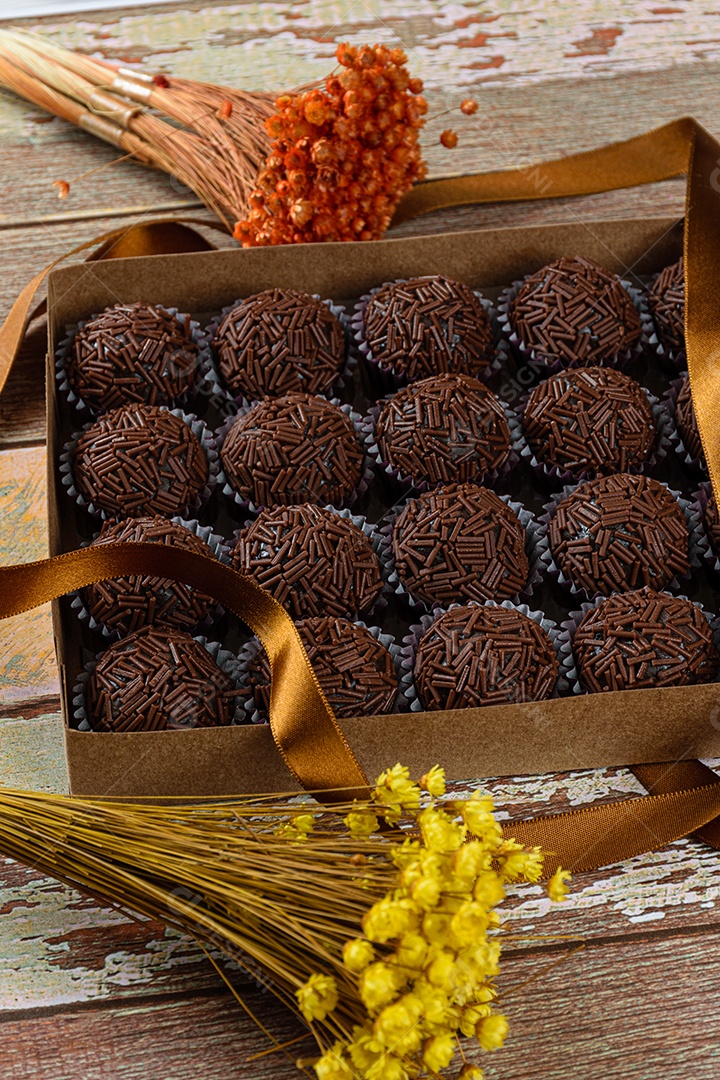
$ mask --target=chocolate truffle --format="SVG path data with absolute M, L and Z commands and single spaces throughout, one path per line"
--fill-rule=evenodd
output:
M 362 479 L 363 451 L 350 419 L 339 407 L 322 398 L 302 393 L 292 393 L 280 398 L 266 398 L 236 419 L 225 438 L 221 452 L 221 459 L 228 482 L 239 496 L 257 507 L 294 504 L 302 502 L 339 505 L 348 500 Z
M 646 394 L 637 382 L 623 373 L 610 368 L 589 367 L 559 372 L 540 383 L 530 394 L 523 415 L 523 429 L 528 445 L 538 461 L 547 467 L 570 473 L 578 479 L 585 476 L 593 477 L 615 472 L 640 469 L 653 453 L 657 437 L 653 413 Z
M 331 511 L 312 504 L 265 509 L 240 535 L 233 553 L 233 562 L 236 569 L 249 574 L 296 618 L 325 615 L 352 616 L 372 608 L 383 588 L 378 557 L 363 530 L 349 520 Z
M 337 380 L 345 362 L 345 336 L 341 324 L 326 304 L 309 294 L 290 289 L 275 288 L 259 293 L 240 302 L 222 319 L 214 338 L 220 373 L 233 395 L 255 400 L 268 396 L 280 396 L 293 391 L 303 391 L 314 394 L 327 392 Z
M 645 587 L 636 591 L 614 595 L 603 600 L 583 617 L 574 634 L 573 650 L 581 683 L 585 689 L 593 692 L 693 684 L 712 681 L 716 676 L 719 660 L 711 629 L 703 612 L 690 601 Z
M 414 683 L 421 705 L 428 710 L 458 709 L 489 705 L 545 700 L 554 691 L 558 676 L 558 663 L 552 641 L 542 626 L 518 610 L 499 607 L 469 605 L 454 608 L 440 615 L 424 633 L 417 647 L 414 669 Z
M 132 576 L 99 582 L 82 590 L 82 597 L 89 614 L 100 624 L 124 636 L 146 625 L 166 626 L 184 630 L 192 630 L 205 619 L 213 602 L 211 597 L 195 590 L 182 582 L 145 575 Z M 213 553 L 207 543 L 183 525 L 159 516 L 106 521 L 92 546 L 116 543 L 139 542 L 155 543 L 177 547 L 211 557 Z
M 182 631 L 148 626 L 111 645 L 99 660 L 88 681 L 86 695 L 87 718 L 93 730 L 107 732 L 130 732 L 228 725 L 232 719 L 236 693 L 232 681 L 221 669 L 203 645 Z
M 176 316 L 162 307 L 140 303 L 114 305 L 87 322 L 76 334 L 66 362 L 67 379 L 82 400 L 95 408 L 107 410 L 131 403 L 142 403 L 152 405 L 173 404 L 195 385 L 199 375 L 198 348 L 192 339 L 189 315 Z
M 685 375 L 678 391 L 676 401 L 675 422 L 686 451 L 693 460 L 697 460 L 704 466 L 705 458 L 697 423 L 691 392 L 689 377 Z
M 332 709 L 339 718 L 387 713 L 393 710 L 398 688 L 398 680 L 392 657 L 387 648 L 362 626 L 343 619 L 327 617 L 307 618 L 295 624 L 322 689 Z M 270 693 L 270 672 L 267 657 L 263 650 L 259 650 L 248 674 L 248 690 L 252 692 L 257 707 L 267 715 Z
M 110 516 L 184 515 L 194 506 L 207 485 L 209 474 L 208 459 L 198 439 L 184 420 L 162 407 L 137 405 L 121 407 L 103 415 L 80 435 L 72 452 L 75 483 L 80 495 Z
M 557 362 L 563 366 L 585 366 L 616 360 L 637 342 L 641 334 L 641 321 L 630 297 L 618 278 L 589 260 L 577 256 L 562 258 L 525 278 L 509 310 L 509 321 L 521 344 L 552 364 Z
M 483 384 L 470 376 L 443 374 L 416 382 L 398 392 L 384 405 L 376 423 L 375 436 L 382 460 L 389 463 L 401 476 L 410 478 L 415 485 L 480 480 L 506 464 L 511 452 L 511 436 L 504 410 L 497 396 Z
M 559 503 L 549 523 L 548 533 L 551 551 L 558 567 L 576 589 L 584 589 L 589 595 L 628 591 L 646 585 L 660 590 L 689 572 L 688 546 L 689 540 L 688 524 L 682 509 L 666 486 L 651 478 L 623 473 L 583 483 Z
M 659 341 L 667 349 L 674 353 L 684 353 L 685 347 L 684 322 L 685 292 L 683 258 L 662 270 L 655 280 L 648 292 L 648 305 L 655 324 Z
M 529 573 L 526 530 L 513 510 L 491 489 L 467 483 L 434 490 L 408 502 L 396 518 L 392 535 L 392 551 L 399 580 L 410 595 L 430 605 L 444 606 L 456 602 L 510 599 L 521 592 L 527 584 Z
M 720 515 L 718 511 L 717 503 L 714 495 L 711 490 L 708 495 L 704 511 L 704 520 L 706 531 L 711 548 L 716 557 L 720 558 Z
M 408 382 L 425 376 L 448 372 L 477 375 L 488 369 L 495 359 L 493 334 L 488 315 L 473 290 L 463 283 L 439 275 L 416 278 L 403 282 L 383 285 L 369 300 L 364 316 L 364 338 L 374 361 Z

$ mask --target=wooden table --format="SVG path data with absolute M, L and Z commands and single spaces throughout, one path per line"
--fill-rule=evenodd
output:
M 571 5 L 392 0 L 389 5 L 267 2 L 188 2 L 24 22 L 68 46 L 140 63 L 151 73 L 164 70 L 255 88 L 281 88 L 327 73 L 336 40 L 403 42 L 414 73 L 425 79 L 434 114 L 473 94 L 481 104 L 474 120 L 439 117 L 429 123 L 425 138 L 432 174 L 526 163 L 633 134 L 688 112 L 720 135 L 720 11 L 684 0 L 666 6 L 629 0 L 577 0 Z M 483 1062 L 490 1080 L 715 1079 L 720 1076 L 720 858 L 695 841 L 683 841 L 655 854 L 575 879 L 569 903 L 552 909 L 537 886 L 518 889 L 510 905 L 511 926 L 530 936 L 524 946 L 507 953 L 501 982 L 512 1027 L 506 1048 Z M 248 1061 L 268 1048 L 193 944 L 157 925 L 138 925 L 37 873 L 7 862 L 0 867 L 0 1024 L 4 1076 L 32 1080 L 218 1080 L 293 1077 L 291 1062 L 276 1054 Z M 196 207 L 192 194 L 166 177 L 123 163 L 74 184 L 70 200 L 58 204 L 51 184 L 112 161 L 114 151 L 8 95 L 0 95 L 0 255 L 0 311 L 4 312 L 31 274 L 65 249 L 116 224 L 150 214 Z M 0 777 L 8 785 L 65 790 L 57 691 L 48 614 L 45 610 L 0 626 Z M 36 325 L 0 406 L 0 513 L 3 559 L 11 562 L 44 554 L 43 325 Z M 459 209 L 406 225 L 395 233 L 661 213 L 682 214 L 684 184 L 673 181 L 648 188 L 543 204 Z M 519 816 L 611 799 L 642 790 L 627 770 L 605 770 L 487 781 L 504 814 Z M 247 1000 L 276 1035 L 291 1037 L 298 1028 L 271 1000 L 251 988 Z M 461 134 L 457 151 L 439 148 L 438 133 L 450 121 Z

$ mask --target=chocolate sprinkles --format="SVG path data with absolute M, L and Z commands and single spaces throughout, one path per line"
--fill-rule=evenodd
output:
M 84 589 L 81 594 L 89 614 L 100 624 L 124 636 L 146 625 L 165 626 L 183 630 L 193 630 L 204 620 L 214 602 L 211 597 L 195 590 L 182 582 L 145 575 L 136 575 L 96 583 Z M 104 523 L 100 533 L 91 546 L 97 546 L 111 543 L 144 542 L 164 544 L 212 557 L 212 551 L 207 543 L 183 525 L 159 516 L 153 516 L 120 521 L 110 520 Z
M 206 454 L 197 438 L 181 418 L 160 407 L 137 405 L 121 407 L 102 416 L 81 434 L 72 451 L 75 483 L 81 495 L 96 507 L 112 516 L 183 515 L 194 505 L 208 483 L 209 469 Z
M 704 514 L 704 521 L 709 542 L 712 549 L 716 557 L 720 557 L 720 516 L 714 493 L 710 491 L 705 505 Z
M 357 525 L 333 512 L 310 503 L 295 506 L 266 509 L 240 534 L 233 553 L 233 563 L 236 569 L 248 573 L 296 618 L 326 615 L 350 617 L 372 608 L 383 588 L 378 558 L 369 540 Z
M 550 519 L 548 533 L 552 554 L 560 570 L 577 589 L 584 589 L 590 596 L 630 590 L 646 585 L 660 590 L 690 570 L 688 554 L 689 534 L 686 518 L 672 493 L 661 483 L 648 477 L 619 474 L 583 483 L 559 504 Z
M 218 356 L 220 373 L 234 395 L 256 400 L 268 396 L 280 396 L 293 391 L 303 391 L 314 394 L 330 391 L 345 363 L 345 335 L 341 324 L 326 304 L 309 294 L 295 290 L 275 288 L 259 293 L 240 302 L 222 319 L 213 341 Z
M 685 289 L 683 259 L 682 256 L 677 262 L 663 269 L 648 292 L 648 305 L 656 326 L 658 337 L 662 345 L 675 352 L 682 352 L 685 348 L 684 320 L 685 300 Z
M 552 695 L 559 673 L 557 657 L 550 637 L 538 623 L 518 610 L 499 607 L 469 605 L 452 609 L 437 617 L 419 640 L 414 665 L 414 682 L 422 707 L 430 711 L 543 700 Z
M 698 460 L 704 463 L 704 453 L 698 427 L 691 393 L 689 377 L 685 375 L 677 395 L 675 417 L 676 425 L 686 450 L 693 460 Z
M 456 602 L 511 599 L 523 590 L 529 578 L 529 563 L 526 551 L 526 530 L 512 509 L 491 489 L 467 483 L 434 490 L 408 502 L 395 520 L 392 536 L 392 551 L 399 580 L 411 596 L 431 605 L 445 605 Z
M 559 372 L 540 383 L 530 394 L 523 415 L 523 430 L 529 446 L 539 462 L 579 477 L 586 474 L 592 477 L 642 467 L 654 450 L 657 436 L 653 413 L 646 394 L 636 381 L 623 373 L 610 368 L 590 367 Z
M 702 611 L 689 600 L 643 588 L 636 591 L 612 596 L 602 601 L 582 618 L 574 634 L 573 649 L 582 685 L 589 691 L 595 692 L 695 684 L 712 681 L 716 676 L 720 659 L 714 644 L 712 631 Z
M 375 435 L 382 459 L 390 463 L 402 476 L 411 478 L 414 484 L 427 483 L 432 485 L 481 479 L 506 463 L 511 453 L 511 437 L 504 410 L 497 396 L 477 379 L 463 375 L 444 374 L 424 379 L 399 391 L 383 407 L 376 424 Z
M 231 721 L 237 692 L 231 679 L 221 670 L 205 647 L 187 634 L 177 630 L 146 627 L 110 645 L 89 677 L 86 695 L 88 720 L 93 730 L 103 732 L 130 732 L 228 725 Z
M 322 398 L 294 392 L 278 399 L 266 398 L 236 419 L 226 436 L 221 452 L 221 460 L 228 480 L 234 491 L 257 507 L 294 504 L 304 502 L 339 505 L 350 497 L 362 478 L 363 452 L 351 420 L 339 407 Z
M 305 619 L 295 624 L 321 687 L 336 715 L 341 718 L 385 713 L 393 710 L 398 688 L 397 676 L 392 657 L 387 648 L 364 627 L 346 620 L 327 617 Z M 254 698 L 256 705 L 266 716 L 269 708 L 270 673 L 267 655 L 260 649 L 248 674 L 247 688 Z
M 479 299 L 468 285 L 438 275 L 415 278 L 404 282 L 384 285 L 369 300 L 364 317 L 364 336 L 375 362 L 410 381 L 425 376 L 448 372 L 477 375 L 485 371 L 495 360 L 493 334 L 489 319 Z
M 589 260 L 577 256 L 562 258 L 526 278 L 509 309 L 510 322 L 522 346 L 564 366 L 586 366 L 605 361 L 611 361 L 629 349 L 639 340 L 642 328 L 639 316 L 630 297 L 618 278 Z
M 198 349 L 191 336 L 190 315 L 177 316 L 159 306 L 135 303 L 115 305 L 87 322 L 76 334 L 66 364 L 68 381 L 83 400 L 96 408 L 109 409 L 136 402 L 152 405 L 173 404 L 196 383 L 199 374 Z

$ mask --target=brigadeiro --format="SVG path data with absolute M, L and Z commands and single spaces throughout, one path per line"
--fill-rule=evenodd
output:
M 589 367 L 558 372 L 542 382 L 530 393 L 522 414 L 523 432 L 532 457 L 531 464 L 541 466 L 548 476 L 581 480 L 620 471 L 639 471 L 652 466 L 658 455 L 660 438 L 656 424 L 667 416 L 657 405 L 658 420 L 648 394 L 633 378 L 613 368 Z
M 709 483 L 705 483 L 694 493 L 693 508 L 700 518 L 703 527 L 700 533 L 699 548 L 700 553 L 715 582 L 720 574 L 720 516 L 715 496 Z
M 674 420 L 681 443 L 676 442 L 675 447 L 685 465 L 694 471 L 706 472 L 707 468 L 692 398 L 689 378 L 686 373 L 682 378 L 672 384 L 667 398 L 671 412 L 674 412 Z
M 504 295 L 500 307 L 505 316 L 512 343 L 535 360 L 554 369 L 594 365 L 621 366 L 629 361 L 640 341 L 643 327 L 633 299 L 618 277 L 588 259 L 576 256 L 562 258 L 544 267 L 513 286 Z
M 416 646 L 413 669 L 413 682 L 420 707 L 430 711 L 545 700 L 552 695 L 558 682 L 559 667 L 555 644 L 535 612 L 535 618 L 514 607 L 470 604 L 454 607 L 438 615 L 423 632 Z
M 364 520 L 310 503 L 286 507 L 275 507 L 261 511 L 258 517 L 239 533 L 232 555 L 235 568 L 250 575 L 296 618 L 321 616 L 353 616 L 373 609 L 384 589 L 379 558 L 367 533 Z
M 81 613 L 105 630 L 122 636 L 135 631 L 146 625 L 164 626 L 191 631 L 207 620 L 217 606 L 213 598 L 181 582 L 150 575 L 134 575 L 95 583 L 82 590 L 80 595 L 84 606 Z M 183 522 L 155 516 L 106 521 L 91 546 L 133 542 L 155 543 L 198 553 L 211 558 L 217 554 L 217 544 L 209 529 L 201 529 L 197 522 Z M 214 541 L 212 548 L 200 532 Z
M 477 376 L 489 373 L 497 358 L 494 336 L 489 314 L 480 296 L 465 284 L 440 275 L 433 275 L 385 284 L 360 301 L 353 324 L 360 349 L 370 364 L 397 386 L 431 375 L 447 372 Z
M 644 585 L 662 590 L 690 573 L 688 520 L 675 495 L 663 484 L 651 478 L 622 473 L 585 482 L 565 493 L 550 512 L 548 527 L 550 550 L 561 577 L 575 591 L 583 591 L 589 596 L 632 590 Z
M 201 375 L 196 323 L 186 314 L 180 314 L 157 305 L 133 303 L 114 305 L 84 323 L 60 347 L 57 372 L 61 385 L 69 384 L 80 405 L 85 404 L 96 410 L 110 410 L 125 404 L 174 405 L 183 399 L 196 385 Z
M 687 599 L 645 588 L 608 597 L 587 609 L 574 630 L 572 648 L 582 689 L 594 692 L 694 684 L 712 681 L 716 677 L 720 660 L 711 627 L 702 609 Z
M 677 262 L 665 268 L 657 275 L 648 291 L 647 298 L 648 305 L 656 330 L 656 338 L 654 342 L 659 355 L 672 367 L 681 368 L 686 366 L 686 355 L 684 325 L 685 301 L 685 289 L 683 259 L 682 256 Z
M 388 713 L 394 710 L 398 691 L 398 674 L 396 666 L 400 652 L 390 637 L 373 628 L 340 618 L 314 617 L 296 622 L 297 629 L 321 688 L 336 716 L 340 718 Z M 267 719 L 270 700 L 270 669 L 266 654 L 257 642 L 251 642 L 240 657 L 245 666 L 244 682 L 247 694 L 246 708 L 254 721 Z
M 216 458 L 211 438 L 202 423 L 194 418 L 161 407 L 138 405 L 127 405 L 106 413 L 93 423 L 88 425 L 68 444 L 61 460 L 62 480 L 89 510 L 113 517 L 144 516 L 156 514 L 185 516 L 189 511 L 198 509 L 208 494 L 212 477 L 211 466 Z
M 464 375 L 443 374 L 418 381 L 399 391 L 383 404 L 371 411 L 365 423 L 369 451 L 388 476 L 402 485 L 421 487 L 453 482 L 493 480 L 515 460 L 509 423 L 503 406 L 495 394 L 477 379 Z
M 215 660 L 203 642 L 179 630 L 148 626 L 112 644 L 89 673 L 85 687 L 84 704 L 79 710 L 92 730 L 102 732 L 130 732 L 222 726 L 232 723 L 237 692 L 234 680 Z
M 225 431 L 220 455 L 226 483 L 225 492 L 253 511 L 263 507 L 310 502 L 340 506 L 351 503 L 359 492 L 364 475 L 363 449 L 348 411 L 320 397 L 302 393 L 291 393 L 279 398 L 267 398 L 242 412 Z
M 225 311 L 213 335 L 213 343 L 222 380 L 233 396 L 251 401 L 268 396 L 281 396 L 292 391 L 304 391 L 312 394 L 328 392 L 337 384 L 346 363 L 346 336 L 339 317 L 340 310 L 307 293 L 291 289 L 274 288 L 266 290 L 241 301 Z
M 468 483 L 435 489 L 407 502 L 387 528 L 393 571 L 390 579 L 401 594 L 406 593 L 411 603 L 433 607 L 465 602 L 509 599 L 531 592 L 537 576 L 533 517 L 527 511 L 485 487 Z

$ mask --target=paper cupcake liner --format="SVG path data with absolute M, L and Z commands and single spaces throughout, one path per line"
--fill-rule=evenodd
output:
M 91 675 L 104 654 L 103 650 L 87 663 L 79 675 L 73 688 L 72 699 L 73 713 L 71 727 L 80 731 L 94 731 L 88 717 L 86 699 L 87 684 Z M 215 661 L 218 666 L 232 681 L 236 690 L 242 687 L 242 674 L 238 657 L 232 652 L 223 648 L 219 642 L 209 641 L 203 636 L 193 635 L 193 639 L 202 645 Z M 237 725 L 247 723 L 241 696 L 234 698 L 234 707 L 231 725 Z M 106 732 L 108 736 L 115 732 Z
M 386 284 L 400 284 L 410 279 L 400 278 L 390 282 L 385 282 L 362 296 L 356 304 L 350 323 L 356 347 L 363 360 L 366 367 L 379 385 L 384 393 L 391 393 L 426 376 L 421 375 L 416 379 L 409 380 L 406 374 L 397 374 L 390 366 L 383 366 L 381 362 L 375 359 L 365 337 L 365 312 L 370 301 Z M 477 290 L 472 290 L 488 316 L 493 334 L 495 357 L 486 369 L 472 376 L 485 383 L 506 364 L 510 351 L 501 329 L 501 323 L 494 305 Z
M 164 406 L 159 406 L 182 420 L 190 429 L 200 443 L 208 462 L 208 479 L 203 490 L 186 509 L 184 516 L 188 518 L 197 513 L 206 505 L 218 482 L 219 474 L 219 456 L 214 435 L 204 422 L 192 413 L 186 413 L 179 409 L 168 409 Z M 124 517 L 115 513 L 109 513 L 85 498 L 75 484 L 73 462 L 75 448 L 80 438 L 95 421 L 91 421 L 77 431 L 65 445 L 59 459 L 59 469 L 61 482 L 67 493 L 79 507 L 104 521 L 111 517 Z
M 664 344 L 660 339 L 656 323 L 651 311 L 647 298 L 661 272 L 661 270 L 651 278 L 646 287 L 645 294 L 645 302 L 652 329 L 648 340 L 658 359 L 661 368 L 670 373 L 678 374 L 687 368 L 687 352 L 685 347 L 677 350 Z
M 561 622 L 562 629 L 567 631 L 577 678 L 572 687 L 574 694 L 592 694 L 601 692 L 586 690 L 581 681 L 582 676 L 579 666 L 574 658 L 574 639 L 575 633 L 583 617 L 609 598 L 604 596 L 597 596 L 591 601 L 582 603 L 580 609 L 570 612 L 566 621 Z M 720 653 L 720 620 L 705 609 L 700 602 L 693 600 L 692 602 L 702 613 L 711 629 L 715 647 Z M 720 665 L 715 678 L 709 681 L 715 683 L 720 682 Z M 676 599 L 688 600 L 689 598 L 683 594 L 672 594 Z M 604 691 L 608 693 L 613 691 Z
M 593 602 L 599 597 L 603 599 L 620 591 L 615 589 L 611 595 L 598 592 L 590 594 L 586 589 L 576 586 L 559 567 L 553 555 L 549 538 L 549 527 L 559 505 L 578 488 L 580 484 L 566 486 L 562 491 L 553 494 L 543 508 L 543 512 L 539 519 L 540 539 L 546 558 L 545 566 L 548 579 L 556 583 L 570 596 L 575 600 Z M 702 556 L 702 540 L 704 533 L 699 510 L 677 490 L 672 489 L 666 482 L 660 482 L 675 500 L 684 515 L 688 528 L 688 556 L 689 568 L 687 573 L 674 577 L 662 587 L 650 586 L 660 591 L 674 592 L 687 584 L 700 567 Z M 645 583 L 641 582 L 622 591 L 632 591 L 642 587 Z
M 365 536 L 370 542 L 379 562 L 381 579 L 383 584 L 382 590 L 371 607 L 344 617 L 350 619 L 362 617 L 374 620 L 380 618 L 387 607 L 389 596 L 394 592 L 389 582 L 390 571 L 386 561 L 384 546 L 377 532 L 376 527 L 369 522 L 365 516 L 353 514 L 349 509 L 340 509 L 328 504 L 322 508 L 353 524 L 362 531 Z M 249 521 L 234 531 L 228 551 L 228 560 L 232 565 L 234 550 L 240 538 L 253 522 Z M 309 615 L 298 616 L 298 618 L 313 617 Z
M 710 482 L 703 482 L 698 490 L 694 492 L 692 504 L 694 512 L 699 516 L 700 522 L 698 547 L 701 560 L 703 564 L 712 577 L 715 585 L 720 577 L 720 559 L 713 548 L 708 527 L 706 523 L 706 509 L 712 490 Z
M 334 509 L 351 509 L 367 490 L 373 478 L 373 467 L 365 451 L 361 426 L 362 418 L 349 404 L 343 404 L 336 398 L 325 398 L 329 403 L 338 407 L 350 419 L 357 437 L 363 449 L 363 461 L 361 478 L 355 488 Z M 266 507 L 255 503 L 250 499 L 245 499 L 232 487 L 219 461 L 218 485 L 230 503 L 243 512 L 253 515 L 258 513 Z M 237 418 L 250 412 L 258 403 L 247 403 L 238 409 L 236 414 L 227 418 L 214 434 L 219 454 L 231 427 Z M 326 397 L 323 395 L 312 395 L 318 397 Z
M 238 655 L 239 687 L 247 687 L 247 696 L 238 699 L 244 708 L 246 721 L 255 724 L 265 724 L 269 722 L 265 711 L 252 695 L 249 680 L 254 664 L 263 647 L 258 639 L 254 638 L 243 646 Z M 392 635 L 386 634 L 378 626 L 369 626 L 360 619 L 349 620 L 366 630 L 388 650 L 393 661 L 398 682 L 398 692 L 388 712 L 405 711 L 405 699 L 400 690 L 402 650 Z
M 539 610 L 531 610 L 526 604 L 517 604 L 510 601 L 497 602 L 489 600 L 482 604 L 475 601 L 469 601 L 465 604 L 454 604 L 442 609 L 437 609 L 431 614 L 421 616 L 419 623 L 411 626 L 401 648 L 401 675 L 400 688 L 408 709 L 412 711 L 423 711 L 424 707 L 419 698 L 414 680 L 414 671 L 416 655 L 420 640 L 436 620 L 447 611 L 467 606 L 498 607 L 517 611 L 539 624 L 548 634 L 555 650 L 558 662 L 559 672 L 555 687 L 549 698 L 565 696 L 573 691 L 577 680 L 568 632 L 558 627 L 556 623 Z
M 196 320 L 190 320 L 190 337 L 198 348 L 197 362 L 198 376 L 193 386 L 188 388 L 169 402 L 160 403 L 169 408 L 183 408 L 196 402 L 200 397 L 212 395 L 217 379 L 207 333 Z M 69 382 L 67 371 L 67 360 L 76 336 L 89 322 L 98 317 L 97 313 L 87 319 L 65 326 L 65 335 L 56 348 L 55 361 L 55 376 L 58 387 L 63 397 L 77 412 L 83 420 L 91 420 L 105 413 L 107 409 L 87 403 Z M 185 323 L 185 315 L 173 307 L 168 307 L 163 309 L 176 317 L 178 322 L 184 327 Z M 127 401 L 128 404 L 142 404 L 142 402 Z
M 647 459 L 641 464 L 629 465 L 624 471 L 634 474 L 651 475 L 657 467 L 666 457 L 672 445 L 672 439 L 675 427 L 671 417 L 665 405 L 646 388 L 640 387 L 646 396 L 654 417 L 656 432 L 655 446 Z M 553 486 L 562 486 L 575 484 L 587 479 L 595 479 L 595 475 L 586 469 L 576 473 L 540 461 L 532 450 L 523 433 L 519 449 L 522 461 L 542 480 Z M 522 398 L 515 411 L 521 427 L 525 409 L 532 391 L 528 391 Z
M 649 337 L 654 328 L 642 294 L 627 281 L 619 278 L 617 279 L 629 295 L 640 318 L 642 330 L 639 339 L 631 348 L 611 355 L 601 360 L 596 360 L 590 365 L 579 365 L 576 361 L 569 362 L 549 358 L 538 350 L 533 349 L 521 341 L 511 325 L 509 313 L 520 289 L 526 279 L 515 281 L 502 292 L 498 302 L 498 309 L 501 332 L 510 344 L 519 362 L 531 366 L 541 378 L 565 370 L 585 366 L 613 367 L 619 370 L 626 370 L 642 355 L 643 351 L 649 344 Z
M 313 298 L 324 304 L 340 323 L 345 337 L 346 355 L 345 363 L 328 388 L 321 392 L 321 396 L 338 397 L 352 381 L 354 372 L 358 364 L 359 354 L 353 338 L 347 313 L 343 307 L 317 294 L 312 294 Z M 205 331 L 213 361 L 212 375 L 214 392 L 218 398 L 239 408 L 246 408 L 254 399 L 248 399 L 242 394 L 234 394 L 230 388 L 226 386 L 220 371 L 218 358 L 214 343 L 221 321 L 246 297 L 238 299 L 223 308 L 208 324 Z
M 529 573 L 527 583 L 519 593 L 508 599 L 512 603 L 522 603 L 529 599 L 544 579 L 545 568 L 549 560 L 547 552 L 547 540 L 542 537 L 539 521 L 520 503 L 512 500 L 507 494 L 498 496 L 515 513 L 526 532 L 525 550 L 529 561 Z M 389 571 L 388 581 L 398 599 L 406 606 L 413 615 L 429 614 L 439 609 L 447 609 L 448 603 L 439 601 L 430 604 L 411 594 L 401 581 L 396 568 L 396 564 L 392 549 L 392 540 L 396 519 L 411 499 L 407 499 L 388 512 L 383 522 L 375 526 L 375 531 L 383 548 L 383 558 Z M 460 599 L 456 603 L 463 604 L 473 601 Z
M 457 482 L 452 480 L 442 481 L 434 484 L 426 480 L 417 482 L 397 468 L 384 458 L 376 439 L 376 428 L 379 417 L 385 404 L 393 399 L 394 393 L 386 396 L 371 407 L 362 419 L 360 428 L 364 446 L 368 455 L 373 462 L 377 473 L 385 480 L 392 491 L 399 494 L 407 493 L 412 489 L 421 493 L 445 483 Z M 516 412 L 501 399 L 497 398 L 503 409 L 510 431 L 510 453 L 504 463 L 486 473 L 479 473 L 475 476 L 459 482 L 471 482 L 493 487 L 504 482 L 516 467 L 525 447 L 525 442 L 520 423 Z
M 670 421 L 668 428 L 670 442 L 681 463 L 686 471 L 692 475 L 707 479 L 707 467 L 704 455 L 694 456 L 686 447 L 676 421 L 678 395 L 688 373 L 684 372 L 681 377 L 671 382 L 663 398 L 663 403 Z
M 189 520 L 176 516 L 169 519 L 174 523 L 182 526 L 208 544 L 215 558 L 225 564 L 230 564 L 229 550 L 223 537 L 213 532 L 211 527 L 203 526 L 196 520 Z M 71 593 L 71 607 L 80 621 L 109 642 L 114 641 L 128 635 L 117 629 L 109 627 L 95 619 L 86 606 L 81 590 Z M 196 632 L 208 629 L 224 614 L 225 609 L 218 601 L 209 605 L 205 618 L 197 623 L 194 628 Z M 97 532 L 92 541 L 85 541 L 80 547 L 89 547 L 99 534 Z

